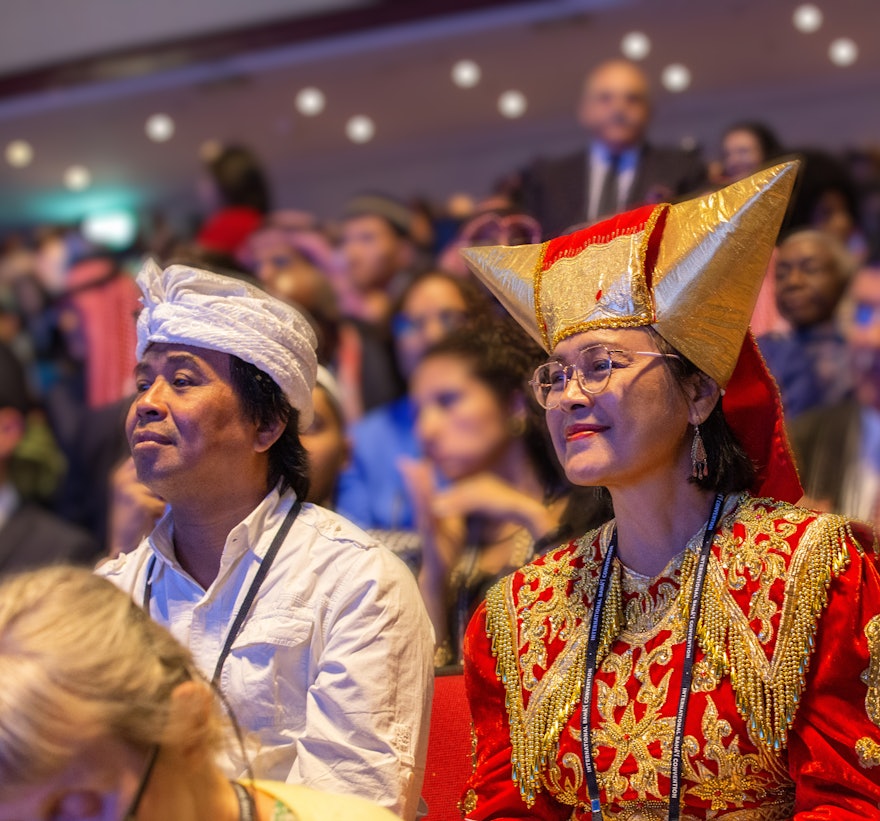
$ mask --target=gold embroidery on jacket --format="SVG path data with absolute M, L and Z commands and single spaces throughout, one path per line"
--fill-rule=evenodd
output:
M 827 587 L 850 565 L 847 544 L 858 544 L 845 517 L 823 514 L 807 526 L 786 568 L 771 551 L 788 552 L 779 545 L 779 537 L 789 536 L 812 514 L 808 511 L 766 500 L 750 500 L 739 508 L 736 519 L 746 526 L 747 539 L 743 542 L 726 535 L 718 555 L 709 564 L 698 628 L 699 643 L 719 678 L 729 674 L 736 696 L 737 706 L 755 744 L 775 752 L 784 748 L 804 686 L 819 618 L 827 603 Z M 778 633 L 768 661 L 765 632 L 772 632 L 767 615 L 775 607 L 769 598 L 772 586 L 778 583 L 783 587 Z M 745 570 L 758 585 L 747 615 L 730 592 L 742 588 Z M 691 578 L 685 579 L 688 561 L 683 571 L 682 615 L 687 616 Z M 749 622 L 754 618 L 763 626 L 757 635 Z M 745 558 L 736 557 L 741 550 Z
M 861 675 L 868 688 L 865 704 L 866 712 L 871 721 L 880 728 L 880 614 L 871 619 L 865 627 L 865 635 L 868 641 L 869 657 L 869 668 Z M 880 744 L 868 737 L 861 737 L 856 743 L 855 748 L 859 758 L 860 765 L 864 768 L 880 766 Z
M 770 791 L 790 799 L 793 808 L 793 786 L 788 775 L 778 766 L 774 756 L 742 753 L 736 734 L 725 745 L 725 741 L 732 733 L 731 723 L 719 717 L 717 707 L 708 696 L 701 724 L 702 740 L 687 735 L 684 740 L 684 762 L 686 778 L 694 785 L 687 784 L 687 793 L 710 802 L 712 810 L 741 808 L 754 801 L 765 798 Z M 714 764 L 715 772 L 707 765 L 709 761 Z
M 722 678 L 729 675 L 739 710 L 754 745 L 768 753 L 783 749 L 802 693 L 818 622 L 827 601 L 827 587 L 849 565 L 847 542 L 858 545 L 845 518 L 823 514 L 807 526 L 794 552 L 785 540 L 813 513 L 745 495 L 736 510 L 725 518 L 724 536 L 717 539 L 707 576 L 697 636 L 705 658 L 696 660 L 693 693 L 715 690 Z M 574 806 L 583 780 L 582 764 L 557 760 L 559 737 L 581 699 L 590 605 L 595 595 L 600 567 L 592 555 L 595 531 L 572 547 L 548 555 L 540 564 L 524 567 L 520 588 L 513 590 L 511 576 L 491 589 L 487 597 L 487 625 L 498 676 L 505 689 L 511 737 L 513 776 L 528 807 L 541 787 L 549 788 L 557 799 Z M 625 624 L 620 565 L 616 565 L 610 584 L 601 630 L 599 657 L 604 671 L 620 661 L 619 655 L 604 657 L 617 637 L 631 641 L 635 634 Z M 681 626 L 686 622 L 697 554 L 689 549 L 682 557 L 677 605 L 665 613 L 670 621 L 652 622 L 641 600 L 626 611 L 638 627 L 651 627 L 653 635 L 673 620 Z M 630 787 L 645 795 L 655 788 L 657 772 L 668 772 L 667 729 L 662 716 L 651 729 L 664 753 L 650 765 L 643 755 Z M 619 724 L 601 723 L 594 731 L 594 743 L 613 746 L 612 735 L 649 731 L 648 724 L 625 712 Z M 620 793 L 619 754 L 614 768 L 600 775 L 607 793 Z M 733 595 L 747 585 L 754 590 L 746 612 Z M 614 523 L 607 524 L 598 535 L 601 556 L 607 547 Z M 558 638 L 565 646 L 549 666 L 547 646 Z M 597 709 L 611 710 L 605 693 L 597 689 Z M 733 538 L 734 523 L 745 525 L 746 537 Z M 639 694 L 647 710 L 659 695 Z M 629 734 L 633 755 L 641 742 Z M 654 688 L 668 688 L 668 675 Z M 764 767 L 774 767 L 769 753 Z

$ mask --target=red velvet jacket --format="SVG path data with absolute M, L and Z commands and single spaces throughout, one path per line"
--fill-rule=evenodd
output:
M 872 538 L 841 517 L 818 514 L 778 502 L 743 496 L 724 516 L 712 549 L 698 630 L 699 646 L 684 735 L 682 818 L 747 821 L 880 818 L 880 569 Z M 532 563 L 493 587 L 469 626 L 465 647 L 465 675 L 476 734 L 475 770 L 461 804 L 469 819 L 589 819 L 580 735 L 581 701 L 588 623 L 600 567 L 613 527 L 609 525 Z M 591 721 L 604 816 L 610 819 L 667 819 L 670 757 L 683 658 L 687 600 L 696 563 L 701 533 L 657 580 L 638 577 L 617 563 L 605 610 Z

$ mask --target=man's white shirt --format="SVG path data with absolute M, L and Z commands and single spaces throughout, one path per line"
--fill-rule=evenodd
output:
M 246 737 L 249 759 L 256 777 L 304 784 L 328 792 L 360 795 L 389 808 L 406 819 L 415 818 L 424 771 L 432 691 L 434 635 L 412 573 L 397 557 L 348 521 L 323 508 L 306 503 L 286 537 L 223 667 L 219 685 Z M 150 536 L 135 551 L 101 567 L 97 571 L 142 603 L 150 557 L 157 557 L 152 574 L 151 615 L 191 650 L 204 676 L 211 677 L 231 625 L 272 539 L 294 502 L 294 493 L 273 491 L 227 537 L 217 578 L 206 591 L 181 568 L 174 555 L 171 513 L 167 511 Z M 245 775 L 244 759 L 232 746 L 223 767 L 232 778 Z

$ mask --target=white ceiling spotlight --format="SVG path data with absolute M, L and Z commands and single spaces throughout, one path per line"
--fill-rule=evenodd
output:
M 829 58 L 833 64 L 842 67 L 850 66 L 858 59 L 858 47 L 854 41 L 849 38 L 842 37 L 836 39 L 830 44 L 829 51 Z
M 642 32 L 638 31 L 631 31 L 622 38 L 620 46 L 621 51 L 626 58 L 634 61 L 638 61 L 647 57 L 651 49 L 651 42 L 648 36 Z
M 471 88 L 477 85 L 481 78 L 481 70 L 479 65 L 472 60 L 466 59 L 457 61 L 453 66 L 451 74 L 454 84 L 461 88 Z
M 678 63 L 667 65 L 663 70 L 661 76 L 661 81 L 664 87 L 669 91 L 673 93 L 679 93 L 684 91 L 690 86 L 692 77 L 689 69 L 682 64 Z
M 310 117 L 319 115 L 325 109 L 326 103 L 326 98 L 323 92 L 319 89 L 315 87 L 305 87 L 298 92 L 295 98 L 295 106 L 298 112 L 304 116 Z
M 149 117 L 145 124 L 145 130 L 146 134 L 150 140 L 161 143 L 170 140 L 174 133 L 175 129 L 175 125 L 173 119 L 168 115 L 164 113 L 156 113 Z
M 26 167 L 32 162 L 34 153 L 32 146 L 27 142 L 23 140 L 14 140 L 7 145 L 5 151 L 5 157 L 8 164 L 13 167 L 18 168 Z
M 375 125 L 372 119 L 365 115 L 355 115 L 348 120 L 345 128 L 347 137 L 353 142 L 361 144 L 368 142 L 375 136 Z
M 818 30 L 821 26 L 823 22 L 823 16 L 822 12 L 816 5 L 809 3 L 799 5 L 794 11 L 792 18 L 793 24 L 796 29 L 803 33 L 812 33 Z
M 525 95 L 521 92 L 517 90 L 509 90 L 502 93 L 498 99 L 498 110 L 504 117 L 512 119 L 521 117 L 525 112 L 527 108 L 527 101 Z
M 90 171 L 85 166 L 79 165 L 75 165 L 68 168 L 64 174 L 64 183 L 66 187 L 72 191 L 80 191 L 88 188 L 91 183 L 92 179 Z

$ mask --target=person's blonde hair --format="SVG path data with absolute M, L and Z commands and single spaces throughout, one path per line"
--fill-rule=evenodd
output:
M 126 594 L 83 568 L 53 567 L 14 576 L 0 583 L 0 785 L 39 784 L 61 772 L 86 744 L 103 737 L 111 737 L 145 749 L 157 744 L 182 741 L 183 727 L 171 720 L 172 691 L 183 681 L 200 678 L 190 654 L 165 629 L 151 620 Z M 204 724 L 205 744 L 218 741 L 220 723 L 217 713 Z

